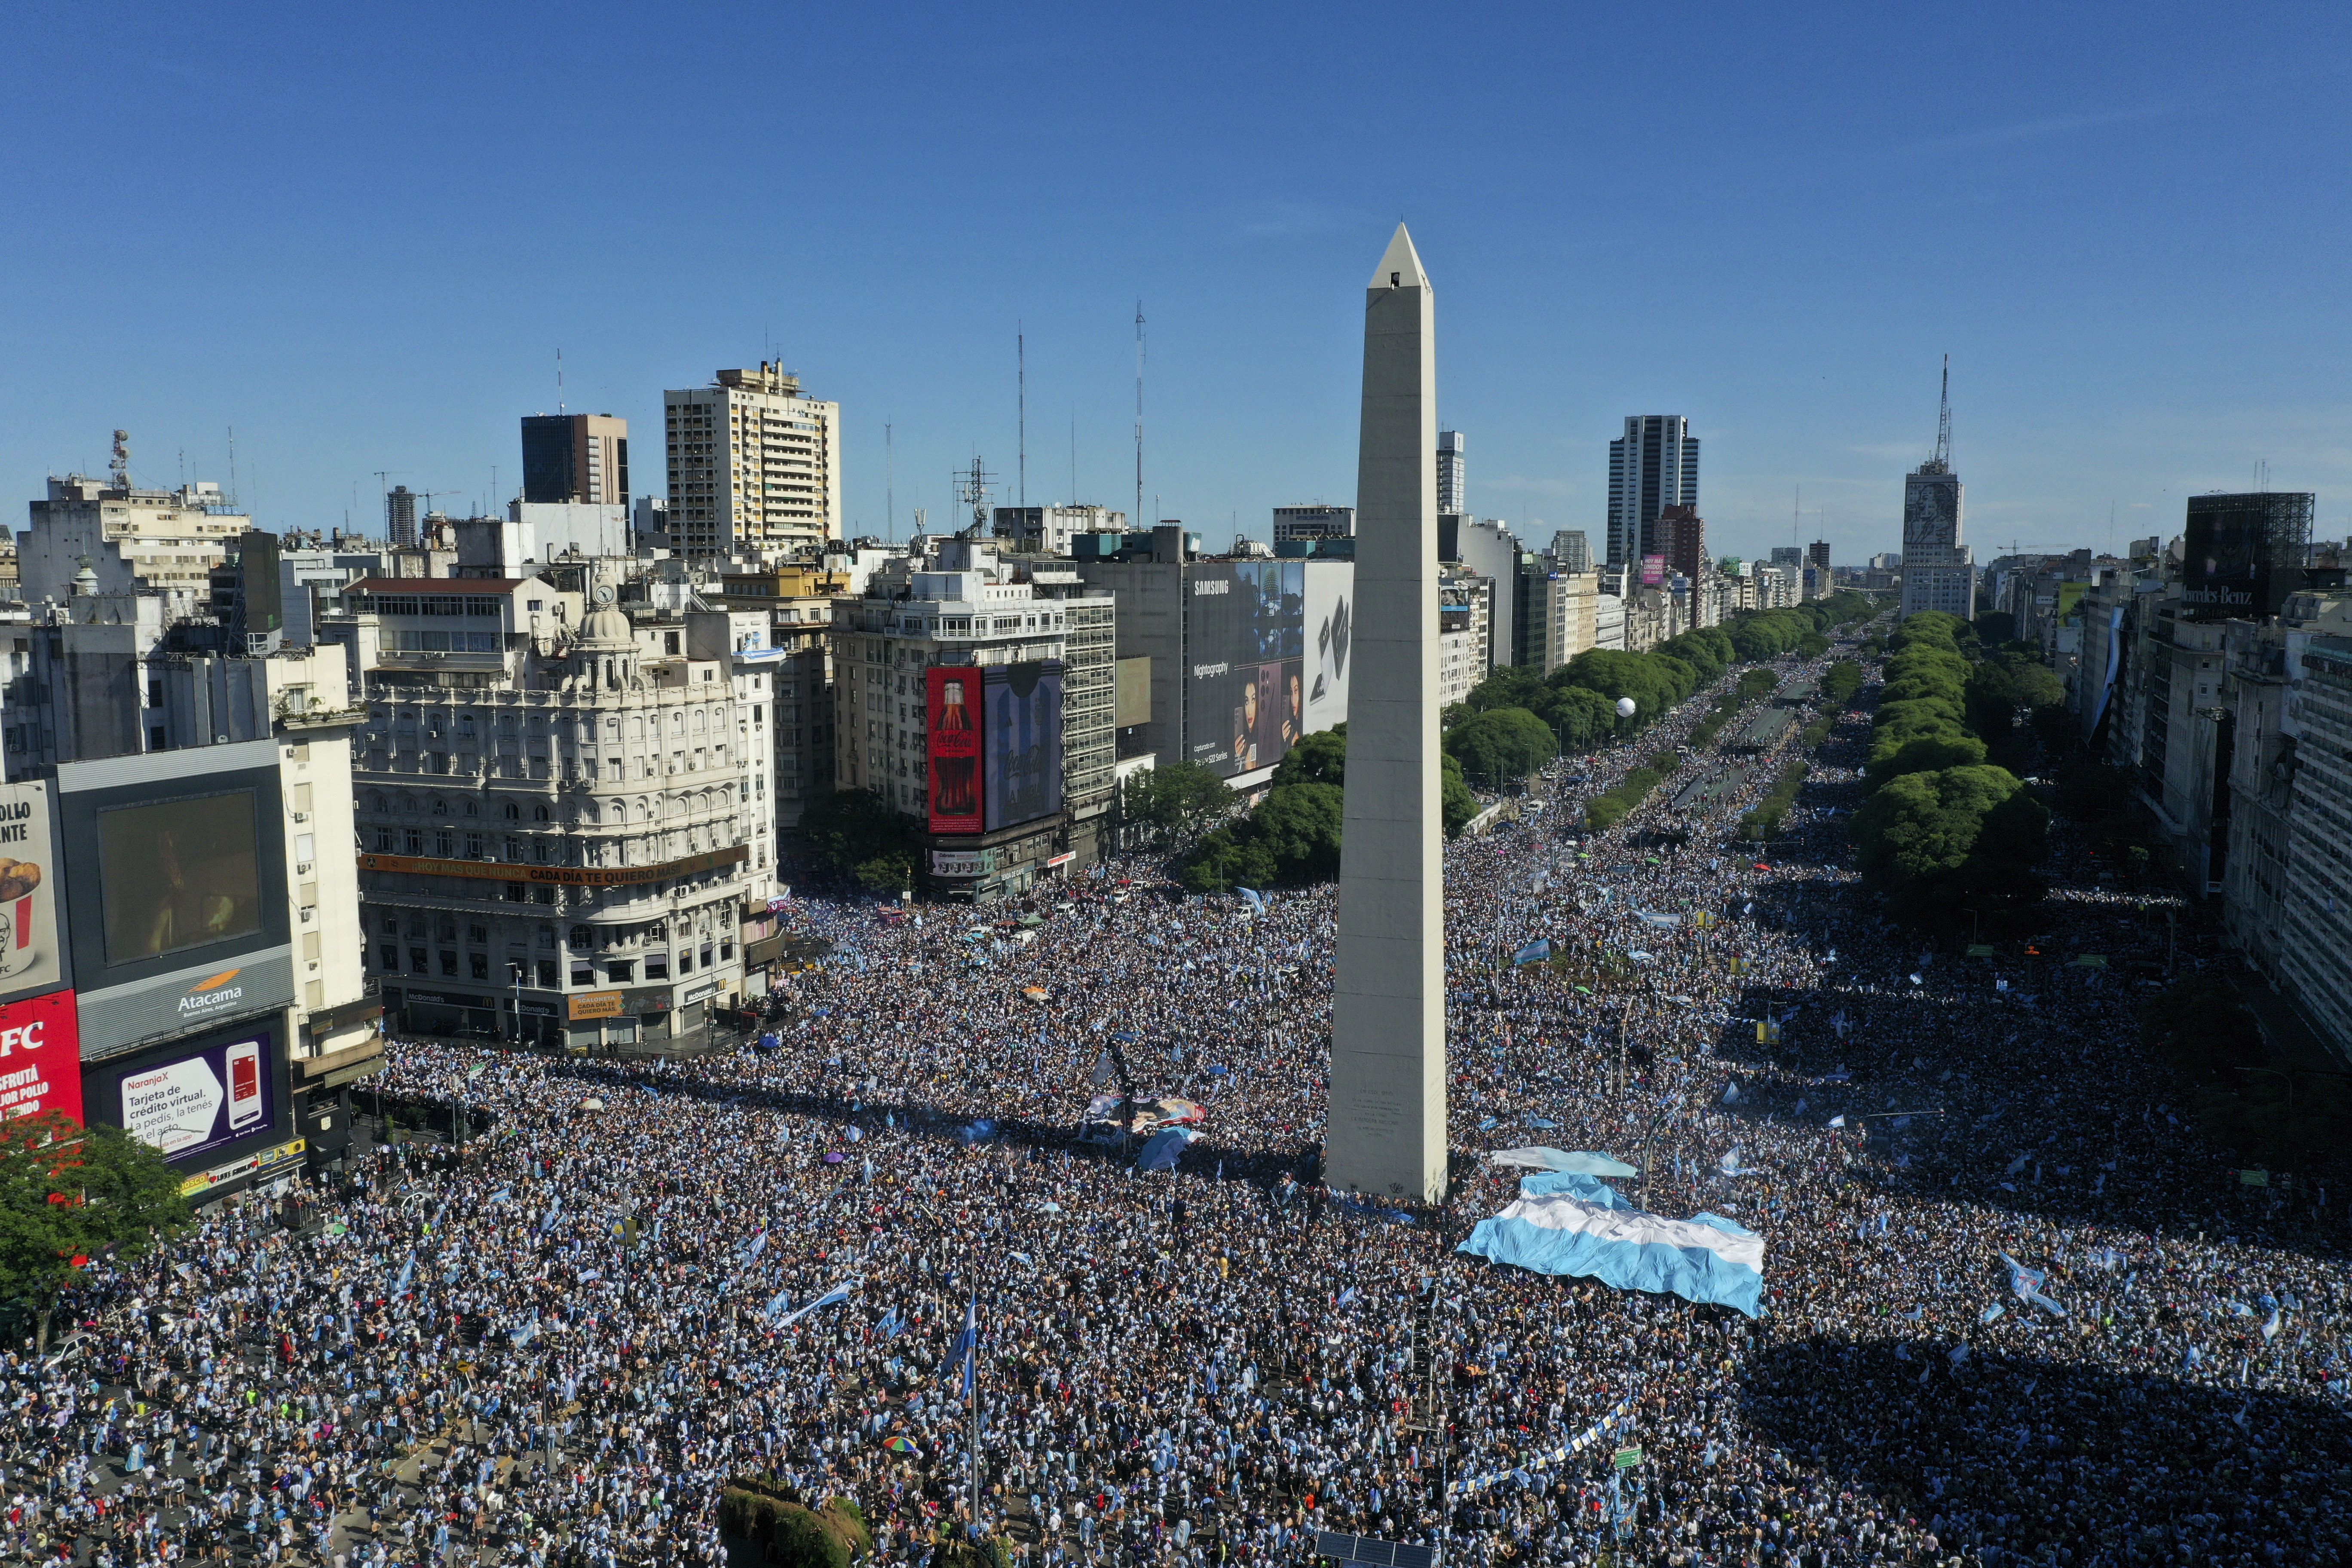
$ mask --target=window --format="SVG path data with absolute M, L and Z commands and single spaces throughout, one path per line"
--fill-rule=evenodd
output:
M 484 840 L 479 833 L 467 833 L 466 837 L 466 858 L 474 860 L 480 860 L 484 855 Z
M 537 984 L 543 989 L 555 989 L 558 985 L 558 968 L 555 961 L 542 960 L 537 962 Z
M 375 836 L 375 847 L 380 852 L 393 852 L 395 847 L 395 837 L 393 830 L 387 827 L 378 827 Z
M 424 852 L 424 837 L 420 830 L 411 828 L 404 831 L 404 838 L 405 852 L 412 856 L 421 856 Z
M 411 967 L 414 973 L 420 974 L 429 973 L 430 966 L 428 951 L 423 948 L 410 948 Z
M 488 939 L 488 927 L 480 924 L 470 924 L 467 929 L 467 940 L 470 944 L 478 945 L 487 945 Z
M 593 945 L 593 934 L 592 929 L 584 925 L 578 925 L 571 929 L 568 938 L 568 945 L 575 952 L 591 950 Z
M 380 967 L 386 972 L 396 972 L 399 968 L 400 951 L 397 943 L 386 942 L 380 944 Z
M 667 980 L 668 976 L 668 966 L 667 955 L 656 954 L 648 956 L 646 960 L 646 980 L 650 981 Z
M 436 856 L 446 858 L 453 857 L 456 851 L 454 835 L 446 830 L 440 830 L 435 834 Z
M 514 820 L 520 818 L 520 806 L 513 803 L 506 803 L 502 808 L 501 814 L 506 819 Z
M 612 961 L 606 964 L 608 981 L 616 984 L 627 984 L 633 980 L 635 964 L 631 961 Z
M 489 977 L 489 960 L 487 954 L 474 953 L 469 955 L 471 978 L 477 981 L 487 981 Z
M 440 972 L 444 976 L 457 977 L 458 973 L 458 963 L 457 954 L 453 952 L 445 951 L 440 953 Z
M 570 976 L 570 984 L 576 986 L 586 986 L 594 984 L 592 967 L 588 963 L 576 962 L 571 966 Z

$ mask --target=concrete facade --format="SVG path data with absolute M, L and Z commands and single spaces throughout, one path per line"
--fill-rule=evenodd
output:
M 1433 303 L 1429 282 L 1405 228 L 1400 225 L 1368 288 L 1358 491 L 1357 627 L 1341 868 L 1325 1178 L 1335 1188 L 1434 1201 L 1445 1193 L 1448 1159 L 1443 971 L 1442 827 L 1438 733 L 1438 642 Z

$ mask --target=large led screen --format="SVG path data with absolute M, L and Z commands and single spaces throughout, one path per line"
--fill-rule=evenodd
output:
M 1306 729 L 1306 563 L 1286 562 L 1202 563 L 1191 577 L 1187 597 L 1185 738 L 1186 755 L 1227 777 L 1273 766 Z
M 277 1126 L 272 1035 L 264 1030 L 141 1063 L 119 1073 L 115 1079 L 115 1110 L 124 1129 L 174 1161 L 210 1153 L 250 1134 L 268 1132 Z
M 1062 664 L 1047 660 L 987 667 L 983 688 L 985 710 L 985 823 L 990 832 L 1058 812 L 1062 803 Z
M 100 811 L 97 815 L 107 961 L 118 963 L 150 958 L 261 932 L 263 923 L 254 791 L 236 791 Z
M 980 668 L 974 667 L 934 667 L 926 671 L 927 821 L 930 833 L 977 833 L 982 831 Z

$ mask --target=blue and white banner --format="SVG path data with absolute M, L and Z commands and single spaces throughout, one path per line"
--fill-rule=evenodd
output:
M 1448 1494 L 1456 1496 L 1479 1491 L 1516 1476 L 1525 1483 L 1531 1473 L 1542 1471 L 1565 1461 L 1633 1421 L 1633 1399 L 1629 1395 L 1611 1409 L 1600 1421 L 1562 1445 L 1526 1459 L 1518 1468 L 1470 1477 L 1453 1482 Z
M 860 1282 L 856 1280 L 850 1280 L 835 1288 L 786 1315 L 774 1325 L 779 1329 L 789 1327 L 820 1309 L 846 1302 L 850 1294 Z
M 1728 1305 L 1750 1317 L 1759 1316 L 1764 1239 L 1727 1219 L 1704 1213 L 1680 1222 L 1633 1209 L 1612 1208 L 1561 1193 L 1518 1199 L 1493 1218 L 1481 1221 L 1455 1250 L 1540 1273 L 1592 1278 L 1616 1288 L 1678 1295 L 1692 1301 Z
M 1551 947 L 1549 939 L 1540 939 L 1524 945 L 1514 953 L 1513 963 L 1515 966 L 1548 961 L 1551 955 Z

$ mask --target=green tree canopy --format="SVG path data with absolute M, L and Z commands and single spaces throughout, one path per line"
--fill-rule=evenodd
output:
M 2005 769 L 1965 765 L 1892 776 L 1857 812 L 1853 831 L 1864 885 L 1891 898 L 1903 918 L 1948 917 L 1959 900 L 1997 899 L 2005 906 L 2040 898 L 2032 869 L 2041 855 L 2049 813 Z
M 1131 773 L 1123 787 L 1122 806 L 1129 820 L 1143 824 L 1162 843 L 1182 842 L 1207 832 L 1232 812 L 1235 798 L 1222 776 L 1208 765 L 1188 760 L 1179 760 Z
M 1492 781 L 1525 777 L 1553 759 L 1558 749 L 1552 728 L 1525 708 L 1508 707 L 1490 710 L 1454 728 L 1444 736 L 1444 750 L 1458 760 L 1468 776 Z
M 1273 781 L 1276 785 L 1309 783 L 1345 786 L 1346 726 L 1342 724 L 1331 730 L 1308 734 L 1293 746 L 1276 769 Z
M 108 1253 L 119 1260 L 135 1259 L 189 1223 L 190 1208 L 180 1189 L 180 1180 L 157 1150 L 115 1126 L 79 1127 L 61 1113 L 47 1112 L 0 1123 L 0 1299 L 23 1301 L 37 1315 L 39 1347 L 46 1349 L 49 1320 L 62 1293 L 75 1283 L 90 1258 Z

